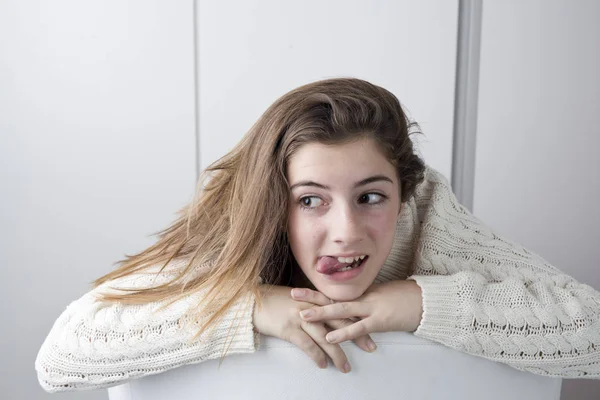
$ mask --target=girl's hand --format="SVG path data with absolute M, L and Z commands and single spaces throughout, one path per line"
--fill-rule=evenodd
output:
M 300 317 L 299 312 L 317 304 L 322 305 L 331 304 L 330 300 L 323 295 L 315 299 L 316 303 L 312 303 L 294 300 L 290 294 L 291 287 L 271 285 L 261 285 L 263 307 L 254 306 L 253 323 L 256 330 L 265 335 L 277 337 L 296 345 L 315 361 L 320 368 L 326 368 L 328 364 L 327 355 L 331 358 L 336 367 L 343 372 L 349 372 L 344 368 L 348 361 L 347 357 L 339 344 L 331 344 L 324 339 L 329 331 L 323 322 L 311 322 L 305 321 Z M 367 334 L 354 341 L 364 350 L 370 352 L 367 341 L 372 339 Z M 347 320 L 328 321 L 337 329 L 345 328 L 354 322 Z
M 365 336 L 374 332 L 404 331 L 413 332 L 418 328 L 423 313 L 421 289 L 415 281 L 409 280 L 398 280 L 384 283 L 371 285 L 363 295 L 354 301 L 337 303 L 316 307 L 303 311 L 301 317 L 306 321 L 312 322 L 345 319 L 356 317 L 360 319 L 355 323 L 328 333 L 326 338 L 329 343 L 337 343 Z M 310 291 L 307 298 L 318 298 L 320 292 Z M 312 311 L 312 316 L 303 316 L 306 311 Z
M 326 296 L 320 292 L 304 288 L 295 288 L 291 290 L 291 294 L 294 299 L 301 300 L 314 305 L 319 305 L 321 306 L 333 304 L 334 302 Z M 334 319 L 322 321 L 328 326 L 334 329 L 341 329 L 349 326 L 360 319 L 356 318 L 343 318 L 341 319 Z M 352 339 L 361 349 L 369 352 L 376 350 L 376 346 L 374 342 L 368 334 Z

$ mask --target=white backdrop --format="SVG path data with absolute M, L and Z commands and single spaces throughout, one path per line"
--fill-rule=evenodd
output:
M 0 211 L 0 296 L 2 327 L 0 331 L 0 399 L 107 399 L 107 390 L 46 394 L 38 384 L 34 368 L 35 356 L 55 320 L 69 303 L 90 289 L 90 281 L 112 270 L 114 262 L 153 243 L 149 235 L 165 227 L 193 194 L 195 179 L 193 1 L 108 0 L 96 1 L 58 0 L 1 0 L 0 5 L 0 177 L 2 196 Z
M 201 168 L 206 167 L 233 147 L 271 103 L 291 89 L 316 80 L 340 76 L 351 76 L 365 79 L 384 87 L 396 95 L 412 118 L 418 121 L 426 137 L 419 136 L 418 146 L 427 162 L 450 178 L 452 158 L 452 127 L 453 123 L 458 1 L 377 1 L 343 0 L 287 2 L 276 0 L 254 0 L 231 2 L 201 0 L 197 11 L 198 31 L 199 120 L 200 136 L 199 148 Z

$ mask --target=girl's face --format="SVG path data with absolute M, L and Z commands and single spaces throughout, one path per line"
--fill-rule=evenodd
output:
M 340 145 L 306 144 L 301 147 L 288 162 L 288 179 L 290 186 L 288 237 L 293 255 L 305 276 L 309 279 L 316 289 L 334 301 L 348 301 L 360 297 L 373 282 L 391 251 L 400 208 L 399 184 L 395 168 L 382 154 L 371 139 L 363 139 L 352 143 Z M 338 260 L 338 257 L 350 257 L 366 256 L 357 267 L 347 271 L 334 272 L 350 260 Z

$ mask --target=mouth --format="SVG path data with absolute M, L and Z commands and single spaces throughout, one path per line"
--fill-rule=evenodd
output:
M 346 266 L 333 271 L 332 272 L 332 273 L 349 271 L 350 270 L 357 268 L 363 265 L 366 261 L 368 257 L 369 256 L 366 256 L 362 259 L 357 260 Z
M 350 264 L 337 262 L 337 260 L 330 257 L 325 261 L 326 265 L 322 265 L 318 270 L 326 279 L 337 281 L 342 281 L 351 279 L 359 275 L 364 269 L 364 267 L 370 256 L 366 256 L 362 259 L 356 260 Z

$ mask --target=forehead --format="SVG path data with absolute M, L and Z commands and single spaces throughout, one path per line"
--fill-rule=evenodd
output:
M 334 186 L 342 186 L 354 183 L 358 180 L 377 174 L 384 174 L 396 183 L 396 176 L 394 167 L 381 152 L 373 141 L 368 139 L 362 140 L 344 144 L 326 145 L 319 143 L 309 143 L 301 146 L 289 160 L 287 168 L 288 182 L 292 185 L 296 182 L 303 180 L 310 179 L 320 183 Z

